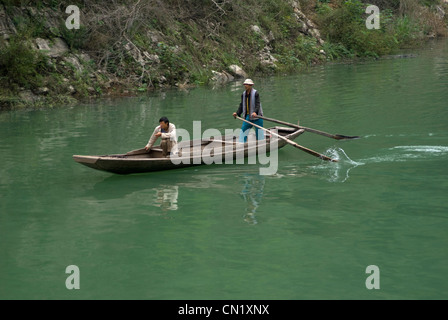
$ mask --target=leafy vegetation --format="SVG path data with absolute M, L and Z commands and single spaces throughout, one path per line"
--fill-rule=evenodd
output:
M 132 92 L 142 92 L 159 87 L 191 84 L 196 85 L 207 84 L 215 71 L 228 70 L 229 65 L 237 64 L 250 74 L 296 72 L 315 64 L 341 58 L 376 57 L 390 53 L 400 48 L 418 45 L 427 38 L 446 35 L 446 22 L 437 13 L 436 7 L 442 3 L 436 0 L 302 0 L 298 1 L 286 0 L 114 0 L 106 2 L 97 0 L 72 0 L 70 4 L 78 5 L 81 10 L 81 29 L 71 31 L 65 27 L 66 9 L 60 1 L 50 0 L 29 1 L 25 0 L 0 0 L 18 32 L 7 43 L 0 41 L 0 95 L 5 96 L 18 93 L 19 88 L 34 90 L 43 85 L 48 86 L 56 95 L 62 95 L 67 85 L 63 80 L 68 78 L 80 97 L 102 94 L 110 89 L 102 85 L 112 78 L 121 82 L 123 88 Z M 59 60 L 52 64 L 46 56 L 31 49 L 31 42 L 37 37 L 52 40 L 58 37 L 64 40 L 72 53 L 86 53 L 93 59 L 88 63 L 82 62 L 82 73 L 67 63 L 62 67 Z M 368 15 L 365 11 L 368 4 L 377 5 L 381 11 L 380 29 L 367 29 L 365 23 Z M 57 22 L 49 26 L 48 16 L 56 16 Z M 275 64 L 263 61 L 265 56 L 275 60 Z M 320 32 L 321 38 L 312 31 L 316 27 Z M 309 25 L 308 18 L 314 22 L 315 26 Z M 100 76 L 102 81 L 94 80 Z
M 22 37 L 16 36 L 9 40 L 9 45 L 0 51 L 0 82 L 6 84 L 14 90 L 20 86 L 28 89 L 35 88 L 42 85 L 42 78 L 41 74 L 45 72 L 47 68 L 47 61 L 46 57 L 32 49 L 29 43 L 22 41 Z
M 427 36 L 446 36 L 442 21 L 439 26 L 435 26 L 434 22 L 438 17 L 427 8 L 421 6 L 422 4 L 432 6 L 436 1 L 420 1 L 415 0 L 403 1 L 371 1 L 367 3 L 375 3 L 383 8 L 380 12 L 380 29 L 369 29 L 364 25 L 368 15 L 365 12 L 366 4 L 358 0 L 350 0 L 346 1 L 339 1 L 333 9 L 326 3 L 319 2 L 317 12 L 317 20 L 324 36 L 328 42 L 344 47 L 349 54 L 356 56 L 372 56 L 376 57 L 390 53 L 400 48 L 417 45 L 424 41 Z M 419 15 L 414 12 L 420 10 Z M 427 14 L 422 16 L 422 12 Z

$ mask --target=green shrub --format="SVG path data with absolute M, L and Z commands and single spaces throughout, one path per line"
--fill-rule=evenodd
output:
M 393 23 L 391 20 L 390 11 L 386 11 L 386 15 L 385 24 L 381 19 L 380 30 L 368 29 L 365 24 L 368 16 L 365 12 L 366 5 L 358 0 L 351 0 L 349 1 L 344 1 L 339 8 L 334 9 L 330 11 L 327 10 L 319 15 L 319 22 L 321 29 L 323 35 L 330 43 L 345 47 L 351 54 L 358 56 L 377 56 L 389 53 L 398 47 L 397 34 L 390 30 Z M 344 49 L 337 52 L 343 53 Z
M 15 36 L 10 39 L 9 45 L 4 47 L 0 52 L 0 78 L 3 83 L 7 82 L 10 86 L 30 88 L 35 88 L 42 84 L 42 75 L 45 71 L 47 64 L 47 58 L 40 53 L 33 50 L 29 44 L 21 39 L 20 36 Z
M 397 41 L 401 45 L 406 45 L 411 44 L 417 40 L 419 33 L 419 28 L 417 24 L 410 20 L 408 16 L 404 16 L 396 19 L 394 26 L 394 35 Z
M 71 50 L 72 49 L 81 49 L 85 48 L 86 44 L 90 40 L 89 33 L 88 29 L 85 26 L 81 25 L 79 29 L 69 29 L 64 26 L 66 25 L 61 25 L 61 27 L 59 28 L 61 36 L 65 41 Z
M 322 46 L 322 50 L 324 50 L 326 57 L 327 60 L 334 60 L 342 58 L 353 58 L 353 54 L 343 45 L 339 43 L 333 43 L 326 41 Z
M 319 47 L 317 46 L 317 42 L 315 38 L 309 37 L 299 36 L 295 44 L 294 48 L 295 54 L 299 60 L 303 61 L 306 65 L 308 65 L 319 56 Z
M 420 0 L 420 2 L 422 5 L 430 7 L 430 6 L 439 5 L 441 1 L 439 0 Z

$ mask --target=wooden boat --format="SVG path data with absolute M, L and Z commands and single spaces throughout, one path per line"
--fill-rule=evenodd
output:
M 177 144 L 181 152 L 174 161 L 173 156 L 169 157 L 162 157 L 162 151 L 160 145 L 153 147 L 147 152 L 144 148 L 131 151 L 125 154 L 119 154 L 96 156 L 73 155 L 73 159 L 77 162 L 94 169 L 106 171 L 119 174 L 126 174 L 150 172 L 183 168 L 193 166 L 208 164 L 204 157 L 204 152 L 215 158 L 221 158 L 222 163 L 227 163 L 229 158 L 235 160 L 239 157 L 246 157 L 257 154 L 259 148 L 263 148 L 267 152 L 271 152 L 271 141 L 277 143 L 277 150 L 288 144 L 286 141 L 275 136 L 266 135 L 266 139 L 258 141 L 258 143 L 239 143 L 236 137 L 227 136 L 223 136 L 219 139 L 214 138 L 186 141 L 182 141 Z M 290 140 L 294 139 L 303 133 L 304 129 L 280 127 L 273 127 L 268 130 L 277 130 L 277 134 Z

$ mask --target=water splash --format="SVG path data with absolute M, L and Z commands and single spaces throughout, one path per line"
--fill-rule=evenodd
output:
M 354 165 L 358 166 L 364 164 L 355 161 L 349 158 L 345 151 L 342 148 L 338 147 L 334 147 L 326 150 L 324 154 L 329 157 L 330 157 L 339 161 L 338 163 L 342 163 L 347 164 Z
M 324 153 L 325 155 L 339 161 L 337 162 L 323 162 L 322 164 L 312 167 L 315 169 L 324 171 L 329 182 L 337 182 L 342 183 L 346 181 L 349 177 L 349 172 L 354 168 L 360 165 L 364 165 L 365 163 L 357 162 L 349 158 L 345 151 L 341 148 L 337 147 L 327 149 Z
M 349 179 L 351 170 L 359 166 L 371 164 L 393 162 L 420 161 L 425 161 L 437 159 L 448 156 L 448 146 L 416 145 L 414 146 L 406 145 L 381 149 L 380 154 L 375 155 L 355 161 L 348 156 L 344 149 L 337 147 L 332 147 L 326 150 L 323 154 L 329 157 L 338 160 L 338 162 L 332 162 L 322 161 L 320 164 L 307 167 L 303 171 L 293 167 L 288 169 L 287 175 L 299 175 L 304 176 L 314 171 L 318 176 L 323 177 L 329 182 L 338 183 L 344 183 Z

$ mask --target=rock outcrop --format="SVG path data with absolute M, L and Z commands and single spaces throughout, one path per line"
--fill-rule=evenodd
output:
M 314 37 L 318 42 L 321 46 L 324 42 L 324 40 L 322 39 L 319 31 L 313 22 L 301 11 L 300 4 L 298 1 L 291 1 L 291 6 L 293 7 L 294 15 L 301 27 L 300 32 L 306 35 Z
M 236 65 L 230 65 L 229 67 L 229 71 L 234 77 L 235 78 L 248 78 L 248 76 L 247 74 L 240 66 Z
M 5 40 L 8 40 L 11 35 L 16 33 L 17 31 L 9 16 L 6 13 L 6 11 L 3 5 L 0 5 L 0 37 Z
M 263 49 L 259 52 L 258 57 L 258 59 L 263 66 L 265 66 L 270 67 L 274 69 L 277 68 L 276 64 L 277 60 L 276 58 L 272 56 L 271 52 L 272 48 L 270 45 L 273 40 L 275 40 L 275 39 L 273 34 L 271 30 L 267 35 L 262 31 L 260 27 L 256 25 L 251 25 L 251 29 L 257 36 L 261 38 L 264 43 L 264 45 Z

